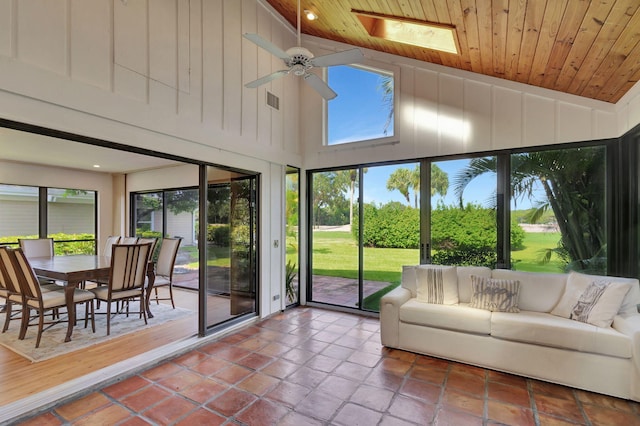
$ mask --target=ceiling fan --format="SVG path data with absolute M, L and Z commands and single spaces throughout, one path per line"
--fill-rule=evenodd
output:
M 249 33 L 245 33 L 243 36 L 254 43 L 282 60 L 288 68 L 281 70 L 275 72 L 244 85 L 248 88 L 255 88 L 264 84 L 292 73 L 297 76 L 301 76 L 307 84 L 319 93 L 325 100 L 330 100 L 338 96 L 323 80 L 314 73 L 309 71 L 314 67 L 324 67 L 350 64 L 360 62 L 363 58 L 363 54 L 361 50 L 357 48 L 316 57 L 307 49 L 301 46 L 301 35 L 300 0 L 298 0 L 297 11 L 297 46 L 292 47 L 285 51 L 275 45 L 257 34 Z

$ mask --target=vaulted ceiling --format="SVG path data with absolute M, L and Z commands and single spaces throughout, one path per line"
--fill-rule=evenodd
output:
M 302 18 L 301 33 L 370 49 L 559 91 L 612 103 L 616 103 L 640 78 L 640 0 L 353 0 L 301 0 L 301 10 L 311 10 L 319 16 L 312 22 Z M 455 26 L 460 54 L 446 53 L 369 36 L 353 11 L 358 11 Z M 267 0 L 271 6 L 295 27 L 297 20 L 297 0 Z

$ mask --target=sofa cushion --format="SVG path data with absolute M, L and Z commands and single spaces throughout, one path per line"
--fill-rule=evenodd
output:
M 567 274 L 540 273 L 516 271 L 501 269 L 496 269 L 492 271 L 492 278 L 501 279 L 516 280 L 520 282 L 520 291 L 519 308 L 523 310 L 541 312 L 550 312 L 558 302 L 563 294 L 567 277 Z
M 603 328 L 539 312 L 522 311 L 518 313 L 512 313 L 494 312 L 491 317 L 491 333 L 493 337 L 522 342 L 554 347 L 607 355 L 623 358 L 630 358 L 632 354 L 632 346 L 631 339 L 625 335 L 616 331 L 612 328 Z
M 575 272 L 570 272 L 564 294 L 556 307 L 552 310 L 551 314 L 605 328 L 610 326 L 614 317 L 620 309 L 623 300 L 632 285 L 628 282 L 617 281 L 612 277 L 588 275 Z
M 471 282 L 471 275 L 474 275 L 487 278 L 491 277 L 492 272 L 490 268 L 481 266 L 457 266 L 458 284 L 458 294 L 460 303 L 470 303 L 472 291 Z
M 426 265 L 419 265 L 416 271 L 417 277 L 417 295 L 416 299 L 421 302 L 430 303 L 452 305 L 458 303 L 458 289 L 456 267 L 452 266 Z
M 520 285 L 519 281 L 513 280 L 505 280 L 480 277 L 472 274 L 472 285 L 473 293 L 471 298 L 470 307 L 492 311 L 496 311 L 516 313 L 520 312 L 518 304 L 520 289 Z
M 638 314 L 638 309 L 637 307 L 640 303 L 640 285 L 638 279 L 632 278 L 610 277 L 606 278 L 618 282 L 630 284 L 630 288 L 627 294 L 625 295 L 618 313 L 621 314 Z M 603 276 L 584 274 L 577 272 L 572 273 L 587 279 L 595 280 L 603 278 Z
M 492 312 L 483 310 L 472 308 L 465 304 L 452 305 L 429 304 L 411 299 L 401 306 L 400 311 L 400 321 L 402 322 L 432 327 L 479 334 L 489 334 L 491 329 L 490 320 Z

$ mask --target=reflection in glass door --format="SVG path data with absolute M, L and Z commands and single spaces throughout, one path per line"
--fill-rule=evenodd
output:
M 208 172 L 207 203 L 206 292 L 206 325 L 210 327 L 248 313 L 255 313 L 257 308 L 257 245 L 256 241 L 257 231 L 256 177 L 239 174 L 209 167 Z
M 255 203 L 255 178 L 236 178 L 231 180 L 230 243 L 231 264 L 230 277 L 230 292 L 231 302 L 230 311 L 231 315 L 239 315 L 256 311 L 256 249 L 255 242 L 256 238 L 255 229 L 256 220 Z
M 299 220 L 299 179 L 300 173 L 298 168 L 287 166 L 285 189 L 286 191 L 286 254 L 285 274 L 286 305 L 289 306 L 299 303 Z

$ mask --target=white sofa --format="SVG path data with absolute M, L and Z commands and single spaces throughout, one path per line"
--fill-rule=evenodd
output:
M 458 303 L 446 305 L 418 301 L 417 296 L 420 280 L 417 273 L 419 268 L 434 268 L 428 265 L 404 266 L 401 285 L 382 298 L 380 308 L 381 339 L 384 346 L 443 358 L 632 400 L 640 401 L 640 315 L 637 308 L 640 303 L 639 280 L 609 277 L 603 278 L 631 284 L 610 327 L 605 328 L 550 314 L 563 297 L 570 274 L 534 273 L 476 267 L 454 267 L 457 279 Z M 469 307 L 472 296 L 471 275 L 496 279 L 517 280 L 520 284 L 518 303 L 519 313 L 501 312 Z M 578 274 L 583 278 L 603 279 L 600 277 Z

